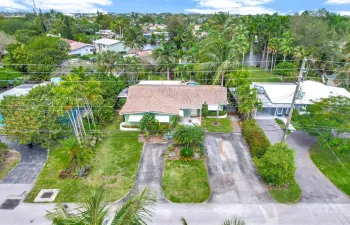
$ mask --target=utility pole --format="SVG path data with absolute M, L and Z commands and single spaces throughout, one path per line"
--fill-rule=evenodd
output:
M 35 0 L 33 0 L 33 8 L 34 14 L 38 15 L 38 13 L 36 7 Z
M 303 76 L 304 71 L 305 69 L 305 65 L 307 60 L 305 57 L 304 60 L 303 60 L 299 75 L 296 88 L 292 102 L 289 113 L 287 120 L 286 126 L 283 137 L 282 138 L 281 143 L 282 141 L 283 143 L 287 136 L 288 129 L 290 125 L 293 113 L 294 108 L 298 93 L 299 93 L 301 83 Z

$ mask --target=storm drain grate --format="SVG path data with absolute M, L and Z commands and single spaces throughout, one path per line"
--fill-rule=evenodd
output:
M 2 203 L 0 207 L 0 209 L 6 209 L 11 210 L 17 207 L 21 201 L 21 199 L 6 199 L 5 202 Z
M 44 192 L 41 196 L 41 198 L 51 198 L 53 194 L 53 192 Z

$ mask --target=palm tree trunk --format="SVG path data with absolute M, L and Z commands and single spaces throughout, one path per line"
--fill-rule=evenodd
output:
M 286 61 L 286 55 L 284 55 L 283 63 L 284 62 Z
M 216 123 L 218 123 L 220 109 L 221 101 L 221 96 L 219 96 L 218 100 L 219 100 L 218 102 L 218 106 L 216 118 Z M 221 82 L 221 86 L 220 95 L 222 95 L 223 86 L 224 82 L 224 77 L 225 71 L 222 72 Z
M 243 56 L 242 59 L 242 68 L 244 66 L 245 60 L 245 55 L 243 51 L 242 56 Z
M 265 42 L 263 51 L 262 56 L 262 58 L 260 63 L 260 67 L 262 70 L 264 63 L 265 58 L 266 46 L 266 42 Z
M 250 51 L 250 57 L 249 61 L 250 61 L 249 65 L 252 66 L 253 65 L 252 60 L 253 62 L 254 50 L 254 38 L 252 38 L 251 46 Z
M 276 54 L 274 62 L 274 67 L 273 68 L 277 67 L 276 66 L 277 60 L 277 54 Z
M 167 80 L 170 80 L 170 70 L 168 66 L 167 69 Z
M 272 54 L 271 64 L 270 71 L 272 73 L 274 62 L 274 54 Z
M 265 71 L 268 71 L 269 61 L 269 54 L 267 51 L 266 63 L 265 67 Z

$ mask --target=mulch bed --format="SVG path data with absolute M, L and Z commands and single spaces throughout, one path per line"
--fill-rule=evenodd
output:
M 223 125 L 219 122 L 213 122 L 210 124 L 216 127 L 222 126 Z

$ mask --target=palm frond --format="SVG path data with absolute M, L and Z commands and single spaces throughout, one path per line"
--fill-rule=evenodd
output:
M 183 217 L 179 220 L 181 221 L 183 225 L 188 225 L 188 224 L 184 217 Z
M 152 211 L 157 202 L 157 195 L 153 191 L 146 187 L 143 191 L 130 199 L 116 212 L 112 225 L 134 225 L 136 224 L 141 225 L 145 225 L 149 222 L 151 222 L 151 217 L 154 213 Z
M 246 224 L 244 220 L 238 217 L 236 217 L 230 220 L 227 220 L 222 223 L 222 225 L 244 225 Z

